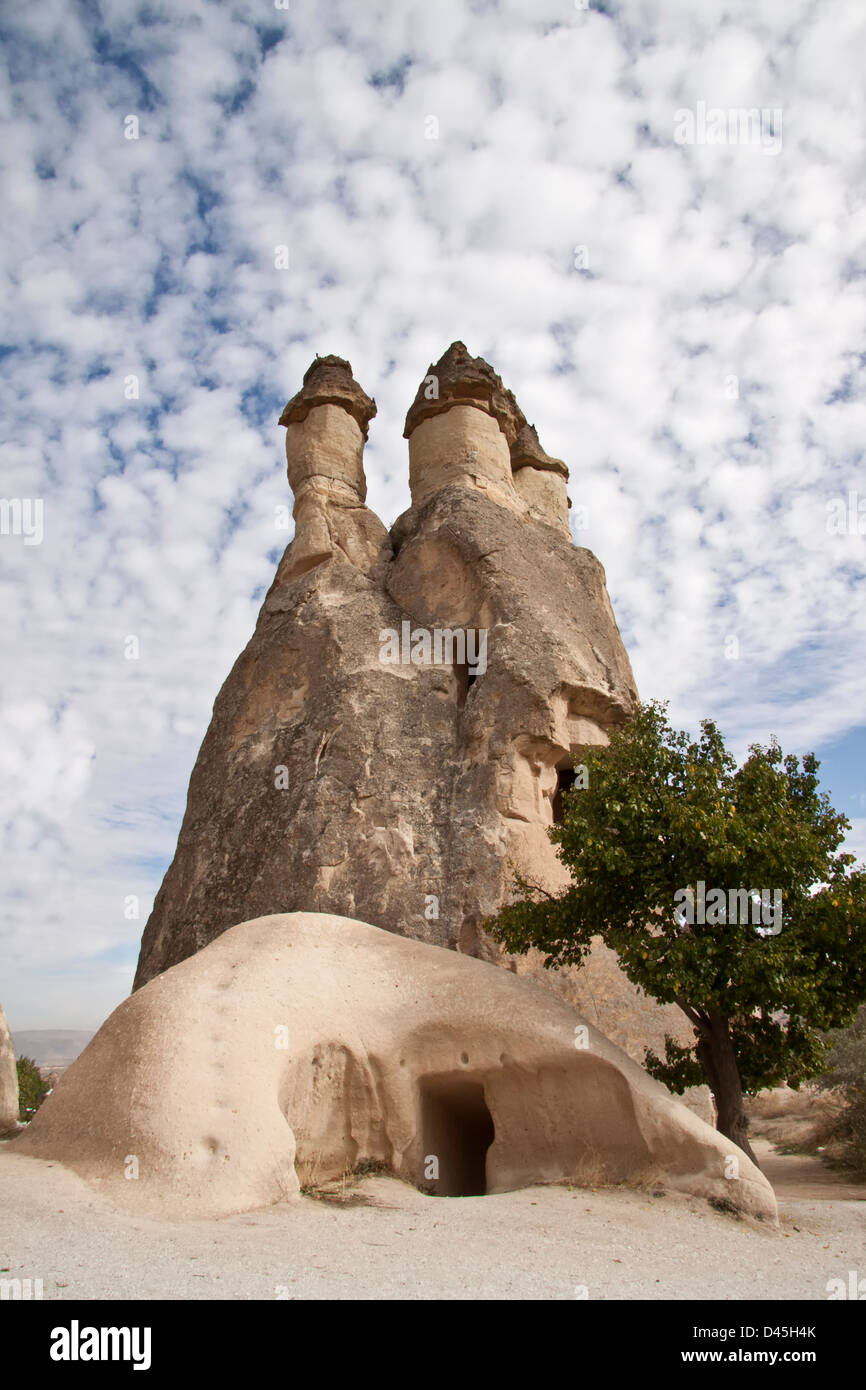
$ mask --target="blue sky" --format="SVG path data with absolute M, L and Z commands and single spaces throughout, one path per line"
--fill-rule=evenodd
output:
M 127 992 L 145 916 L 176 841 L 190 771 L 218 688 L 245 642 L 287 536 L 274 519 L 289 497 L 278 414 L 316 352 L 345 355 L 379 407 L 366 455 L 370 505 L 390 523 L 409 502 L 403 417 L 428 364 L 456 337 L 496 366 L 551 453 L 565 459 L 589 525 L 576 538 L 599 554 L 642 696 L 669 698 L 676 723 L 715 717 L 738 753 L 776 733 L 786 751 L 817 750 L 835 803 L 852 818 L 851 847 L 866 857 L 865 500 L 864 312 L 863 105 L 866 17 L 859 0 L 605 3 L 585 10 L 568 0 L 400 0 L 145 4 L 48 1 L 6 9 L 0 22 L 3 204 L 2 497 L 43 500 L 42 544 L 0 533 L 0 792 L 5 913 L 0 931 L 0 994 L 12 1026 L 95 1027 Z M 677 143 L 677 112 L 781 111 L 778 143 Z

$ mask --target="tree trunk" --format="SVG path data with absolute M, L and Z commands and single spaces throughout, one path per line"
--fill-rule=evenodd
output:
M 723 1015 L 710 1014 L 707 1026 L 700 1029 L 696 1052 L 710 1085 L 717 1109 L 717 1129 L 745 1153 L 756 1165 L 760 1167 L 748 1141 L 748 1122 L 744 1111 L 742 1087 L 727 1020 Z

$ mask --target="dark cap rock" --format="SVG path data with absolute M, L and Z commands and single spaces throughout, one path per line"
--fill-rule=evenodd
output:
M 437 363 L 431 363 L 405 420 L 404 437 L 408 438 L 419 423 L 458 404 L 474 405 L 495 417 L 510 446 L 526 422 L 512 392 L 505 388 L 501 379 L 483 358 L 472 358 L 462 341 L 453 342 Z M 428 399 L 428 383 L 431 376 L 437 380 L 437 395 Z
M 350 363 L 334 354 L 323 357 L 316 357 L 305 373 L 302 387 L 284 408 L 278 424 L 285 426 L 303 421 L 313 408 L 326 404 L 334 404 L 342 407 L 357 421 L 366 440 L 369 422 L 377 413 L 376 401 L 368 396 L 353 376 Z
M 516 472 L 522 468 L 528 466 L 541 470 L 556 472 L 568 480 L 569 470 L 563 461 L 548 455 L 541 447 L 535 425 L 525 424 L 510 448 L 512 471 Z

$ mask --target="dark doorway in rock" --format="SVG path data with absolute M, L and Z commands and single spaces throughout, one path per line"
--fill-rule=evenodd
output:
M 576 773 L 573 767 L 566 767 L 558 770 L 557 777 L 557 784 L 552 801 L 553 823 L 558 824 L 563 824 L 563 793 L 571 789 L 575 783 Z
M 484 1097 L 482 1084 L 457 1076 L 448 1075 L 423 1078 L 420 1086 L 424 1175 L 423 1186 L 431 1195 L 444 1196 L 484 1195 L 486 1191 L 486 1155 L 495 1135 L 495 1127 Z
M 477 678 L 477 672 L 466 663 L 458 664 L 453 667 L 455 677 L 458 709 L 464 707 L 469 692 Z

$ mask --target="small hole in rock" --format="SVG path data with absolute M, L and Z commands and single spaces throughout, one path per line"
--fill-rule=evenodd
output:
M 552 801 L 553 823 L 558 824 L 563 824 L 563 793 L 571 789 L 575 783 L 576 775 L 574 768 L 567 767 L 558 770 L 556 789 Z

